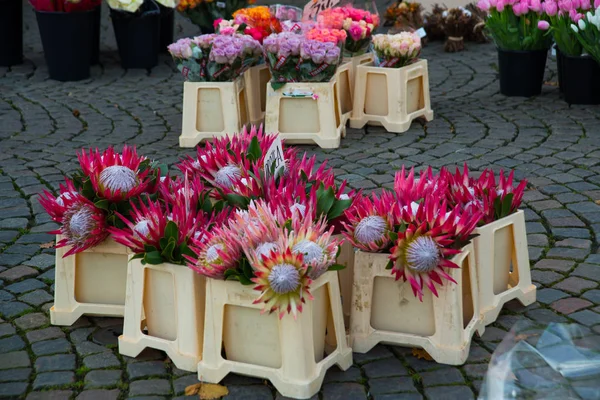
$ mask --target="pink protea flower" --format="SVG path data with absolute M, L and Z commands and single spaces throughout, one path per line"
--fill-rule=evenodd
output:
M 186 257 L 188 261 L 188 267 L 200 274 L 215 279 L 225 279 L 225 271 L 237 268 L 241 255 L 241 247 L 235 232 L 227 229 L 224 226 L 217 223 L 210 229 L 205 229 L 193 239 L 192 238 L 190 248 L 196 256 L 194 257 Z
M 422 301 L 424 286 L 428 287 L 434 295 L 438 295 L 434 282 L 443 285 L 442 278 L 454 283 L 457 283 L 443 268 L 458 268 L 460 267 L 448 259 L 454 255 L 459 254 L 461 250 L 450 248 L 452 241 L 445 235 L 441 233 L 439 228 L 427 229 L 425 222 L 420 225 L 411 222 L 403 232 L 399 232 L 394 246 L 391 250 L 392 272 L 397 280 L 401 278 L 409 282 L 414 294 Z
M 327 225 L 324 219 L 314 224 L 310 219 L 305 219 L 301 226 L 297 229 L 291 231 L 281 244 L 281 248 L 291 248 L 292 252 L 303 254 L 303 261 L 309 268 L 308 276 L 314 280 L 318 278 L 327 271 L 329 267 L 335 263 L 338 249 L 338 242 L 331 238 L 333 227 L 327 230 Z
M 415 179 L 414 167 L 407 173 L 403 164 L 401 171 L 396 173 L 394 181 L 394 189 L 398 202 L 401 207 L 410 207 L 411 203 L 416 202 L 424 198 L 425 193 L 423 192 L 428 181 L 427 179 Z
M 371 198 L 361 195 L 345 213 L 347 221 L 342 223 L 346 230 L 343 234 L 354 246 L 365 251 L 372 252 L 378 252 L 387 249 L 391 243 L 387 233 L 393 228 L 394 221 L 393 216 L 397 206 L 396 201 L 390 192 L 383 190 L 380 196 L 372 194 Z
M 296 320 L 298 312 L 302 312 L 303 304 L 307 298 L 313 300 L 309 287 L 312 282 L 308 275 L 308 267 L 303 261 L 303 254 L 294 252 L 289 248 L 273 251 L 254 266 L 256 276 L 251 280 L 258 285 L 254 289 L 261 292 L 260 296 L 254 301 L 255 304 L 264 303 L 263 313 L 268 311 L 270 313 L 278 311 L 280 320 L 287 313 L 291 313 Z
M 79 194 L 73 183 L 70 179 L 65 179 L 65 184 L 59 184 L 60 195 L 57 197 L 53 196 L 50 192 L 46 190 L 39 196 L 38 200 L 47 213 L 49 214 L 53 221 L 60 223 L 66 210 L 65 203 L 65 199 L 73 199 L 78 198 Z
M 195 210 L 199 210 L 207 195 L 207 189 L 201 180 L 198 176 L 179 178 L 172 178 L 168 176 L 158 184 L 158 191 L 161 199 L 170 204 L 183 203 Z
M 106 216 L 102 210 L 98 208 L 90 201 L 78 193 L 77 194 L 66 196 L 62 198 L 63 207 L 60 221 L 61 227 L 50 234 L 59 234 L 63 237 L 56 245 L 57 248 L 68 246 L 72 247 L 65 253 L 64 257 L 81 252 L 97 245 L 106 239 L 109 234 L 105 222 Z
M 102 153 L 97 149 L 86 151 L 77 154 L 82 171 L 85 176 L 89 177 L 93 187 L 98 196 L 113 202 L 119 202 L 134 197 L 136 197 L 145 192 L 154 191 L 150 174 L 153 171 L 149 168 L 145 168 L 142 172 L 139 168 L 141 163 L 147 159 L 142 156 L 138 156 L 135 147 L 129 147 L 125 145 L 121 154 L 117 153 L 110 147 Z

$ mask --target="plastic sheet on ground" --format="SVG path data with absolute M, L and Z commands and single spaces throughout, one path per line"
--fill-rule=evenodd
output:
M 600 399 L 600 335 L 588 328 L 575 324 L 537 324 L 532 321 L 522 321 L 516 324 L 494 351 L 479 397 L 480 400 L 526 399 L 559 399 L 563 400 L 578 399 Z

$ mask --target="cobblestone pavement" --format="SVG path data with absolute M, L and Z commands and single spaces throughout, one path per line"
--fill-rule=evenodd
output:
M 404 134 L 387 133 L 381 129 L 350 130 L 340 149 L 327 151 L 306 145 L 306 150 L 335 166 L 339 179 L 347 179 L 354 188 L 372 189 L 391 185 L 394 171 L 404 165 L 454 166 L 467 161 L 472 168 L 516 168 L 519 178 L 527 178 L 530 186 L 525 196 L 528 236 L 533 278 L 539 288 L 538 302 L 526 308 L 510 303 L 482 338 L 475 338 L 467 364 L 457 369 L 414 358 L 408 349 L 378 346 L 367 354 L 354 354 L 355 365 L 343 374 L 335 368 L 328 373 L 319 398 L 352 400 L 431 399 L 468 399 L 476 396 L 492 351 L 515 322 L 521 318 L 544 322 L 577 322 L 600 333 L 600 256 L 597 243 L 600 236 L 600 107 L 568 107 L 559 97 L 556 85 L 545 85 L 542 96 L 530 100 L 499 96 L 494 46 L 468 44 L 468 52 L 446 55 L 439 44 L 432 44 L 423 51 L 430 64 L 431 97 L 436 119 L 424 125 L 416 123 Z M 181 396 L 187 385 L 196 382 L 196 376 L 177 369 L 160 352 L 148 351 L 136 359 L 120 356 L 115 345 L 97 345 L 95 334 L 105 327 L 120 323 L 119 319 L 81 318 L 73 327 L 50 327 L 48 312 L 53 300 L 54 250 L 40 247 L 55 238 L 45 233 L 54 227 L 36 200 L 36 194 L 46 188 L 56 189 L 63 178 L 76 167 L 75 151 L 83 146 L 105 146 L 124 143 L 137 144 L 141 153 L 172 164 L 188 151 L 177 148 L 181 123 L 182 81 L 165 56 L 153 71 L 124 71 L 118 66 L 112 28 L 104 21 L 101 66 L 94 67 L 92 79 L 79 83 L 58 83 L 47 79 L 35 18 L 26 6 L 26 64 L 0 72 L 0 397 L 20 397 L 30 399 L 63 399 L 169 398 Z M 283 399 L 264 381 L 231 375 L 224 380 L 230 391 L 229 399 Z M 194 33 L 186 23 L 177 22 L 178 36 Z M 547 81 L 554 81 L 554 62 L 550 60 Z

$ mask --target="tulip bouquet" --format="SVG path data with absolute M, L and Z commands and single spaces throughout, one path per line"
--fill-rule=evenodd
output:
M 287 82 L 325 82 L 330 80 L 334 75 L 341 60 L 341 47 L 346 36 L 345 31 L 314 28 L 302 34 L 287 32 L 271 35 L 264 40 L 263 47 L 266 61 L 270 68 L 273 87 L 280 87 Z
M 228 0 L 224 1 L 204 0 L 180 0 L 177 10 L 205 33 L 213 32 L 214 28 L 214 21 L 221 19 L 231 20 L 233 12 L 255 3 L 255 0 Z
M 421 49 L 421 39 L 417 33 L 403 32 L 393 35 L 387 35 L 381 34 L 373 36 L 373 46 L 376 57 L 376 65 L 383 67 L 394 68 L 400 68 L 414 63 L 419 57 Z
M 57 1 L 51 0 L 30 0 L 30 3 L 36 11 L 49 12 L 75 12 L 88 11 L 93 9 L 97 7 L 101 4 L 101 0 L 83 0 L 79 1 L 61 0 Z
M 580 56 L 583 50 L 582 46 L 577 39 L 576 34 L 571 28 L 571 24 L 577 24 L 585 12 L 590 9 L 591 5 L 587 0 L 583 2 L 567 0 L 560 1 L 552 0 L 545 0 L 542 7 L 549 18 L 549 25 L 544 22 L 540 22 L 541 29 L 549 29 L 560 51 L 564 54 L 571 56 Z
M 51 218 L 60 225 L 59 229 L 50 233 L 62 235 L 62 239 L 57 243 L 57 247 L 70 246 L 71 248 L 64 256 L 81 252 L 102 242 L 109 234 L 108 227 L 124 227 L 123 219 L 131 218 L 132 209 L 144 201 L 155 197 L 160 175 L 165 175 L 167 170 L 166 166 L 159 166 L 142 156 L 138 156 L 135 148 L 124 146 L 122 153 L 116 153 L 112 147 L 101 153 L 97 150 L 82 151 L 78 156 L 81 169 L 77 172 L 60 187 L 60 195 L 56 197 L 46 190 L 40 196 L 39 201 Z
M 379 25 L 379 16 L 368 11 L 355 8 L 351 6 L 346 6 L 342 7 L 337 7 L 321 11 L 317 16 L 317 25 L 322 28 L 344 30 L 347 36 L 344 47 L 344 56 L 350 57 L 363 54 L 367 51 L 371 42 L 372 35 Z
M 572 24 L 571 27 L 583 49 L 589 54 L 600 64 L 600 1 L 596 0 L 595 5 L 597 7 L 595 11 L 588 11 L 577 23 L 577 25 Z
M 490 13 L 486 22 L 486 26 L 492 37 L 497 47 L 503 50 L 546 50 L 551 46 L 552 38 L 545 34 L 549 24 L 544 20 L 544 8 L 540 0 L 479 0 L 478 7 L 482 10 Z

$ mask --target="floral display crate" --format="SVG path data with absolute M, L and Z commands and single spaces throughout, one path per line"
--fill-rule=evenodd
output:
M 480 235 L 474 239 L 474 243 L 479 281 L 479 303 L 483 321 L 487 326 L 496 320 L 504 304 L 510 300 L 517 299 L 525 306 L 532 304 L 536 299 L 536 287 L 532 284 L 527 242 L 525 219 L 523 210 L 520 210 L 508 216 L 478 228 L 473 233 Z
M 344 128 L 352 113 L 352 95 L 351 72 L 352 64 L 349 62 L 345 62 L 340 66 L 339 66 L 336 73 L 335 94 L 338 112 L 341 117 Z M 342 136 L 345 137 L 345 128 L 342 133 Z
M 426 291 L 422 302 L 414 295 L 409 282 L 396 281 L 386 268 L 389 260 L 388 254 L 360 252 L 355 253 L 354 286 L 351 320 L 351 345 L 354 352 L 366 353 L 379 343 L 422 348 L 438 363 L 454 365 L 462 365 L 467 359 L 473 334 L 478 331 L 479 335 L 483 334 L 485 328 L 480 318 L 478 298 L 478 283 L 473 244 L 463 247 L 463 251 L 451 260 L 461 268 L 446 270 L 458 284 L 447 282 L 442 286 L 438 286 L 439 297 L 435 297 L 431 291 Z
M 398 133 L 407 131 L 415 118 L 424 117 L 428 122 L 434 118 L 430 103 L 428 69 L 426 60 L 419 60 L 413 64 L 400 68 L 394 68 L 376 67 L 371 64 L 358 65 L 356 69 L 355 84 L 352 115 L 350 119 L 350 127 L 360 129 L 367 124 L 384 126 L 387 131 Z
M 339 148 L 342 134 L 345 130 L 336 98 L 335 75 L 329 82 L 317 83 L 313 82 L 301 83 L 288 83 L 276 91 L 269 85 L 267 91 L 267 101 L 265 121 L 265 132 L 279 132 L 279 136 L 289 144 L 316 144 L 322 148 Z
M 81 252 L 63 258 L 69 247 L 56 248 L 55 264 L 55 289 L 54 304 L 50 310 L 51 323 L 55 325 L 70 326 L 81 316 L 88 315 L 120 317 L 124 315 L 128 255 L 131 251 L 126 247 L 117 243 L 110 237 L 98 245 Z M 56 242 L 60 241 L 61 237 L 57 235 Z
M 195 372 L 202 355 L 205 295 L 205 278 L 185 266 L 165 263 L 156 265 L 142 264 L 140 259 L 130 260 L 127 276 L 127 296 L 125 310 L 123 332 L 118 341 L 120 354 L 134 358 L 147 347 L 164 351 L 178 369 Z
M 179 139 L 180 147 L 193 147 L 204 140 L 222 136 L 240 131 L 244 125 L 250 122 L 248 116 L 245 81 L 242 76 L 231 82 L 184 82 L 184 87 L 182 121 L 182 133 Z
M 358 66 L 360 65 L 367 64 L 373 62 L 374 58 L 374 53 L 367 53 L 358 56 L 350 57 L 345 57 L 344 62 L 350 62 L 349 81 L 352 98 L 354 93 L 355 85 L 355 78 Z
M 340 291 L 342 299 L 342 303 L 345 325 L 348 329 L 349 327 L 351 309 L 353 280 L 354 258 L 355 249 L 349 241 L 344 241 L 340 247 L 340 251 L 335 264 L 345 265 L 344 269 L 338 271 L 338 277 L 340 285 Z M 343 237 L 338 237 L 338 239 L 343 239 Z
M 321 387 L 326 371 L 335 363 L 344 371 L 352 365 L 352 350 L 348 347 L 344 328 L 337 273 L 327 272 L 313 282 L 310 288 L 315 300 L 307 301 L 296 320 L 289 314 L 278 320 L 277 313 L 261 314 L 262 305 L 254 303 L 256 293 L 251 286 L 244 286 L 235 281 L 207 280 L 206 311 L 203 358 L 198 365 L 198 376 L 201 381 L 219 383 L 229 372 L 268 379 L 281 394 L 287 397 L 305 399 L 315 395 Z
M 244 76 L 247 92 L 247 105 L 250 124 L 258 125 L 264 122 L 266 106 L 266 101 L 267 85 L 271 78 L 270 72 L 268 66 L 265 64 L 261 64 L 250 68 L 245 72 Z

